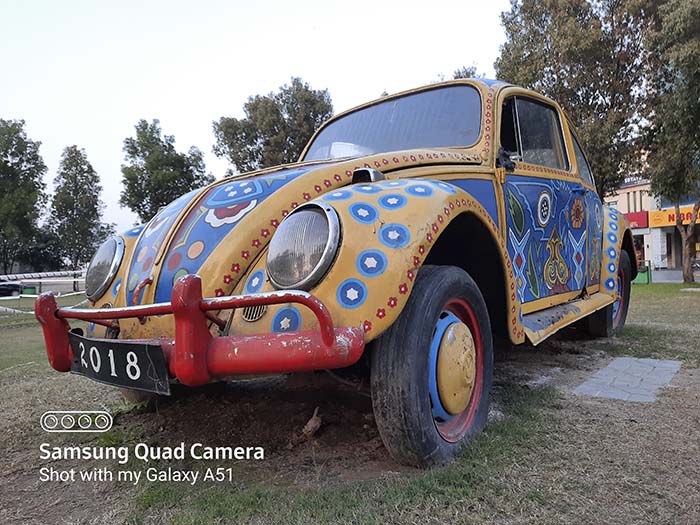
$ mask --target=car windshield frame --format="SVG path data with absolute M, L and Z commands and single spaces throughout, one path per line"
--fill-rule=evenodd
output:
M 471 84 L 451 84 L 427 88 L 379 101 L 341 115 L 323 125 L 305 148 L 302 161 L 319 161 L 358 157 L 397 151 L 424 148 L 468 148 L 478 143 L 482 135 L 482 115 L 483 101 L 479 89 Z

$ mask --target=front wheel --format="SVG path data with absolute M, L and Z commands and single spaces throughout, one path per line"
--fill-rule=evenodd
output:
M 391 328 L 376 341 L 371 358 L 371 383 L 374 414 L 382 440 L 392 456 L 400 462 L 421 467 L 429 467 L 451 461 L 464 446 L 480 433 L 486 423 L 493 372 L 493 352 L 490 322 L 483 296 L 473 279 L 460 268 L 446 266 L 424 266 L 419 272 L 414 289 L 404 310 Z

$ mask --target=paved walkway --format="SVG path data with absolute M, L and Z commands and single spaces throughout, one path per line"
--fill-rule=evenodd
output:
M 617 399 L 634 402 L 655 402 L 658 389 L 668 385 L 681 366 L 680 361 L 643 358 L 622 357 L 614 359 L 609 365 L 598 371 L 589 379 L 574 390 L 576 394 Z

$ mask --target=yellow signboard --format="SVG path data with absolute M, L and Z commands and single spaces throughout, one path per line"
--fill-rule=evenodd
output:
M 649 211 L 649 226 L 653 227 L 672 226 L 676 225 L 676 214 L 674 208 L 657 211 Z M 689 206 L 680 208 L 680 213 L 683 224 L 689 224 L 692 214 L 693 207 Z

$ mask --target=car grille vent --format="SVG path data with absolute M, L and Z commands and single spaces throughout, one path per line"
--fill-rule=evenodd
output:
M 244 308 L 242 316 L 245 321 L 250 322 L 254 322 L 259 320 L 266 313 L 267 309 L 267 305 L 258 305 L 256 306 L 249 306 Z

